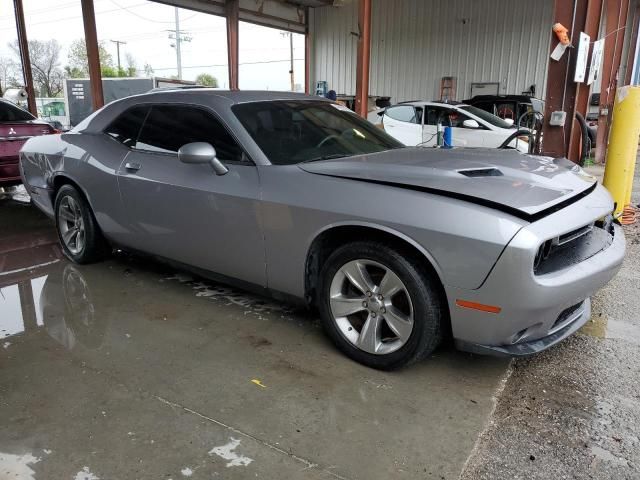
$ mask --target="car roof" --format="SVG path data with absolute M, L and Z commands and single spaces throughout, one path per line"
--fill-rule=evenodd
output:
M 478 101 L 484 100 L 485 101 L 505 101 L 509 100 L 513 101 L 517 101 L 521 103 L 531 103 L 535 101 L 541 102 L 542 100 L 535 97 L 525 95 L 509 94 L 502 95 L 477 95 L 469 99 L 465 100 L 465 102 Z
M 443 106 L 453 108 L 463 107 L 469 105 L 460 102 L 452 103 L 436 101 L 408 101 L 406 102 L 402 102 L 392 105 L 387 108 L 404 105 L 419 106 Z
M 322 97 L 308 95 L 301 93 L 286 91 L 235 90 L 223 90 L 215 88 L 172 88 L 170 87 L 156 90 L 134 96 L 138 99 L 151 99 L 158 101 L 174 97 L 178 97 L 184 98 L 189 95 L 197 96 L 210 95 L 224 98 L 228 100 L 232 103 L 239 103 L 260 101 L 281 100 L 327 100 Z

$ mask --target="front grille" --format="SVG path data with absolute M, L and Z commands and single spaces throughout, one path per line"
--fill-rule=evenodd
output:
M 561 312 L 549 331 L 554 331 L 560 327 L 565 326 L 563 324 L 572 317 L 575 312 L 583 305 L 584 301 L 582 301 L 570 307 L 569 307 Z
M 558 245 L 563 245 L 577 239 L 582 236 L 588 234 L 593 228 L 595 224 L 590 224 L 577 229 L 562 235 L 558 237 L 556 244 Z
M 555 272 L 579 263 L 588 259 L 609 247 L 613 242 L 612 230 L 603 225 L 597 223 L 584 226 L 544 242 L 540 247 L 534 261 L 534 274 L 539 275 Z

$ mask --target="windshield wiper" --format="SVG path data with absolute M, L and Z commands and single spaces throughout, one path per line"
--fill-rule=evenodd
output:
M 308 163 L 318 161 L 334 159 L 347 157 L 352 155 L 350 155 L 342 153 L 336 153 L 332 154 L 328 154 L 313 158 L 305 160 L 298 163 Z

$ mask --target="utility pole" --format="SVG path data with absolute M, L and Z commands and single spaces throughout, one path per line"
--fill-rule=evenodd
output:
M 181 41 L 179 21 L 179 11 L 178 7 L 175 7 L 175 29 L 176 45 L 177 69 L 177 73 L 178 79 L 182 79 L 181 51 Z
M 118 73 L 119 73 L 121 69 L 120 50 L 120 45 L 126 45 L 126 42 L 117 40 L 109 40 L 112 42 L 116 44 L 117 52 L 117 59 Z
M 291 92 L 295 91 L 294 67 L 294 60 L 293 39 L 293 33 L 289 31 L 290 47 L 290 72 Z
M 179 19 L 179 8 L 175 7 L 175 30 L 169 30 L 169 38 L 176 41 L 170 45 L 176 49 L 177 75 L 178 79 L 182 79 L 181 47 L 181 42 L 191 42 L 191 37 L 185 32 L 181 32 L 180 28 Z
M 289 72 L 290 76 L 290 86 L 291 92 L 295 90 L 294 66 L 294 61 L 293 38 L 293 32 L 281 32 L 282 37 L 289 36 L 290 56 L 290 68 Z

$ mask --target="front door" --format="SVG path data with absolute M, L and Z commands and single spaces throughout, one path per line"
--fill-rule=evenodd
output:
M 471 118 L 456 109 L 444 106 L 427 106 L 427 113 L 424 128 L 425 146 L 432 146 L 437 144 L 437 124 L 440 123 L 442 129 L 447 126 L 452 128 L 452 142 L 454 147 L 465 147 L 476 148 L 485 146 L 484 141 L 484 137 L 487 130 L 481 125 L 477 128 L 468 128 L 463 125 L 463 121 Z
M 260 187 L 257 169 L 248 159 L 220 121 L 209 112 L 199 107 L 184 105 L 153 105 L 134 146 L 124 159 L 119 171 L 119 185 L 131 232 L 130 247 L 235 278 L 265 286 L 264 246 L 258 214 Z M 218 158 L 229 167 L 229 173 L 218 177 L 209 165 L 183 163 L 178 160 L 177 151 L 183 145 L 196 141 L 207 142 L 216 148 Z

